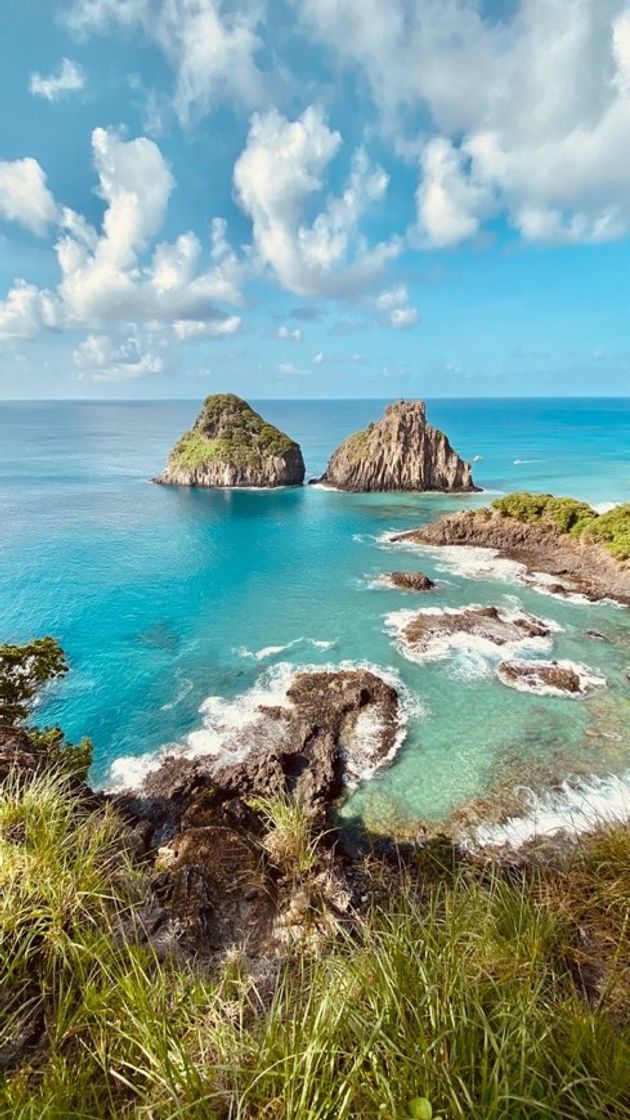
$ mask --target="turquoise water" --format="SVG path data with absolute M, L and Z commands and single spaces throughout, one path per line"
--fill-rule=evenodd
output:
M 95 743 L 94 781 L 107 784 L 118 759 L 117 776 L 134 774 L 130 761 L 198 731 L 197 745 L 216 745 L 225 734 L 237 732 L 260 695 L 275 695 L 298 665 L 362 661 L 389 670 L 406 686 L 410 717 L 407 736 L 393 766 L 356 791 L 347 810 L 385 824 L 390 818 L 437 820 L 507 783 L 544 784 L 568 774 L 622 772 L 630 766 L 626 670 L 630 656 L 629 613 L 609 605 L 569 604 L 491 574 L 472 579 L 470 557 L 452 567 L 441 556 L 394 552 L 381 537 L 387 530 L 411 528 L 447 510 L 483 503 L 484 497 L 349 495 L 312 488 L 271 492 L 208 492 L 152 486 L 147 480 L 161 468 L 170 445 L 195 416 L 197 402 L 71 403 L 7 403 L 0 406 L 0 510 L 2 518 L 0 605 L 2 638 L 16 642 L 45 632 L 59 636 L 70 658 L 72 673 L 44 697 L 37 719 L 58 721 L 72 738 L 89 733 Z M 429 419 L 447 431 L 458 451 L 473 460 L 477 482 L 492 491 L 543 489 L 604 503 L 630 499 L 630 402 L 622 400 L 458 401 L 428 401 Z M 532 695 L 509 690 L 494 677 L 494 665 L 473 649 L 419 665 L 404 658 L 387 630 L 385 615 L 416 606 L 457 606 L 472 603 L 521 606 L 560 624 L 551 655 L 577 661 L 604 676 L 607 686 L 583 701 Z M 383 402 L 267 402 L 258 407 L 303 445 L 309 477 L 320 473 L 331 450 L 346 434 L 382 414 Z M 372 586 L 379 573 L 399 567 L 420 568 L 441 582 L 423 598 Z M 584 637 L 587 629 L 605 633 L 607 642 Z

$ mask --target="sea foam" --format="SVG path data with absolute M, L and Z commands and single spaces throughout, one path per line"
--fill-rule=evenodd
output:
M 425 711 L 420 698 L 409 691 L 395 671 L 366 661 L 343 661 L 337 664 L 303 665 L 281 662 L 265 670 L 251 688 L 231 699 L 218 696 L 209 696 L 199 708 L 203 726 L 187 735 L 182 742 L 166 745 L 163 749 L 138 756 L 122 756 L 113 762 L 110 771 L 111 785 L 116 788 L 139 789 L 149 773 L 158 769 L 166 757 L 175 756 L 188 760 L 203 756 L 216 760 L 220 765 L 242 761 L 251 751 L 262 752 L 279 744 L 286 729 L 284 724 L 266 714 L 259 708 L 292 707 L 286 693 L 297 675 L 302 673 L 362 669 L 372 672 L 397 689 L 399 700 L 399 721 L 394 745 L 386 758 L 375 764 L 370 760 L 370 742 L 375 744 L 380 722 L 375 713 L 366 712 L 359 715 L 352 737 L 352 755 L 365 760 L 362 765 L 354 765 L 348 776 L 351 784 L 369 777 L 394 757 L 405 739 L 410 719 L 423 716 Z
M 474 830 L 471 837 L 473 847 L 509 847 L 518 848 L 527 842 L 564 833 L 572 837 L 592 831 L 602 825 L 630 822 L 630 770 L 619 775 L 595 776 L 582 780 L 568 780 L 540 795 L 525 787 L 516 789 L 525 802 L 523 816 L 514 816 L 501 823 L 481 825 Z

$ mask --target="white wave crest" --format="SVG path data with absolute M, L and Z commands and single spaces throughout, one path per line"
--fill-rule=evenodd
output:
M 547 661 L 539 660 L 512 660 L 511 664 L 534 671 L 523 677 L 517 677 L 514 681 L 501 671 L 501 666 L 497 666 L 497 676 L 507 686 L 519 691 L 540 695 L 555 696 L 560 696 L 568 698 L 581 698 L 596 689 L 606 687 L 606 680 L 592 668 L 570 660 Z M 557 668 L 575 673 L 579 679 L 579 691 L 574 693 L 549 685 L 541 675 L 537 675 L 537 671 L 551 668 Z
M 306 644 L 318 649 L 327 650 L 334 647 L 336 641 L 330 640 L 322 640 L 299 637 L 283 645 L 270 645 L 255 651 L 249 650 L 246 646 L 239 647 L 235 652 L 240 656 L 246 659 L 251 659 L 257 661 L 261 661 L 280 654 L 289 650 L 301 644 Z
M 478 826 L 472 833 L 472 846 L 477 847 L 519 847 L 531 840 L 553 837 L 561 832 L 573 837 L 592 831 L 603 825 L 630 822 L 630 770 L 619 775 L 593 776 L 584 780 L 565 780 L 562 784 L 539 795 L 529 789 L 521 787 L 517 790 L 524 802 L 523 816 L 514 816 L 501 823 Z
M 576 604 L 593 606 L 599 603 L 610 606 L 619 606 L 615 600 L 606 598 L 595 602 L 579 592 L 573 592 L 569 588 L 558 590 L 563 580 L 548 573 L 528 570 L 524 564 L 500 556 L 498 549 L 481 546 L 459 545 L 438 546 L 421 544 L 411 541 L 400 541 L 393 539 L 398 534 L 394 531 L 387 531 L 378 538 L 379 545 L 388 549 L 425 554 L 431 558 L 436 571 L 449 573 L 473 580 L 493 580 L 518 584 L 536 592 L 559 600 Z
M 264 670 L 252 688 L 232 699 L 216 696 L 208 697 L 201 706 L 202 726 L 189 734 L 181 743 L 167 744 L 162 750 L 137 756 L 123 756 L 113 762 L 110 771 L 111 785 L 116 788 L 140 789 L 149 773 L 158 769 L 166 757 L 176 756 L 187 760 L 202 756 L 214 759 L 221 764 L 238 762 L 254 751 L 262 753 L 280 743 L 287 730 L 284 723 L 266 714 L 261 708 L 292 707 L 286 693 L 298 674 L 312 672 L 335 672 L 340 670 L 363 669 L 373 673 L 397 689 L 399 697 L 399 725 L 394 746 L 386 758 L 375 764 L 370 759 L 370 742 L 375 742 L 375 723 L 359 716 L 352 739 L 352 755 L 365 761 L 360 765 L 355 763 L 349 776 L 352 783 L 367 778 L 393 758 L 404 741 L 410 719 L 422 717 L 426 713 L 420 699 L 408 690 L 396 672 L 365 661 L 343 661 L 335 664 L 297 666 L 288 662 L 281 662 Z M 358 734 L 366 736 L 365 742 L 357 743 Z

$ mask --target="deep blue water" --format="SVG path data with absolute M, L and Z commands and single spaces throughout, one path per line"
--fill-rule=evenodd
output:
M 377 575 L 403 562 L 378 539 L 385 530 L 408 528 L 463 505 L 483 502 L 487 497 L 350 495 L 309 488 L 271 492 L 209 492 L 152 486 L 148 480 L 161 469 L 170 446 L 195 417 L 198 402 L 30 403 L 0 404 L 1 638 L 14 642 L 50 632 L 60 638 L 70 658 L 72 673 L 45 697 L 37 718 L 58 721 L 72 738 L 89 733 L 95 744 L 94 780 L 108 783 L 114 759 L 143 756 L 198 730 L 196 745 L 213 747 L 241 727 L 259 695 L 277 693 L 295 665 L 364 661 L 394 671 L 409 691 L 414 710 L 407 739 L 394 765 L 353 796 L 353 809 L 370 815 L 439 818 L 502 781 L 526 781 L 535 765 L 554 778 L 572 772 L 624 770 L 630 759 L 624 724 L 629 631 L 625 613 L 614 607 L 565 603 L 491 575 L 468 579 L 465 565 L 446 572 L 438 556 L 405 555 L 404 564 L 438 576 L 443 582 L 421 605 L 520 604 L 561 624 L 552 655 L 578 661 L 605 676 L 608 686 L 585 702 L 522 694 L 504 687 L 480 657 L 459 655 L 418 665 L 405 659 L 386 630 L 385 615 L 420 604 L 409 595 L 369 586 Z M 427 403 L 429 419 L 447 432 L 455 448 L 474 461 L 475 481 L 492 492 L 524 488 L 573 495 L 599 504 L 630 499 L 630 400 L 439 400 Z M 302 443 L 309 475 L 320 474 L 331 451 L 344 436 L 382 414 L 384 401 L 287 402 L 266 401 L 259 410 Z M 583 638 L 588 628 L 607 632 L 606 644 Z

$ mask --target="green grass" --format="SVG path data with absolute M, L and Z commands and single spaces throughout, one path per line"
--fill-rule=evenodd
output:
M 229 465 L 255 468 L 263 465 L 263 459 L 268 456 L 281 456 L 298 446 L 289 437 L 267 422 L 244 401 L 232 394 L 221 394 L 207 398 L 193 427 L 181 437 L 171 452 L 170 461 L 171 466 L 195 469 L 216 461 L 223 462 Z
M 563 497 L 556 497 L 550 494 L 533 494 L 526 492 L 516 492 L 493 501 L 492 507 L 504 515 L 516 518 L 520 521 L 533 523 L 548 522 L 555 526 L 560 532 L 601 542 L 612 555 L 621 560 L 630 559 L 630 503 L 625 503 L 601 515 L 586 503 Z
M 112 811 L 80 806 L 62 777 L 47 775 L 25 787 L 11 782 L 0 794 L 0 1045 L 35 1023 L 37 1036 L 0 1082 L 0 1116 L 16 1120 L 374 1120 L 402 1120 L 429 1108 L 449 1120 L 623 1120 L 630 1111 L 627 958 L 630 831 L 611 828 L 576 848 L 571 864 L 507 876 L 494 867 L 392 870 L 375 860 L 367 869 L 373 905 L 352 930 L 339 933 L 317 951 L 301 947 L 286 961 L 273 994 L 258 992 L 238 951 L 231 954 L 217 975 L 167 958 L 159 962 L 142 938 L 137 906 L 147 890 L 147 877 L 125 852 L 125 832 Z M 575 984 L 576 954 L 583 963 L 592 951 L 605 976 L 589 1003 Z M 273 829 L 299 837 L 298 851 L 304 852 L 305 828 L 275 804 L 266 806 Z

